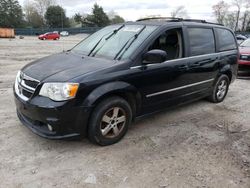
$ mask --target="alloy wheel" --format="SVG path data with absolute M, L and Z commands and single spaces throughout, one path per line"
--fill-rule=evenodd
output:
M 226 80 L 221 80 L 221 81 L 218 86 L 217 93 L 216 94 L 218 99 L 220 100 L 224 98 L 227 90 L 227 84 Z
M 126 122 L 126 114 L 124 110 L 122 108 L 118 107 L 114 107 L 110 109 L 105 112 L 101 120 L 100 127 L 101 132 L 104 137 L 108 138 L 112 138 L 116 137 L 121 133 L 125 126 Z

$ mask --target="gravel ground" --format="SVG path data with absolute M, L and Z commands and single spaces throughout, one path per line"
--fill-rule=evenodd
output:
M 0 187 L 34 188 L 39 187 L 121 187 L 151 187 L 217 187 L 250 188 L 250 79 L 238 79 L 231 86 L 226 100 L 220 104 L 212 104 L 203 100 L 154 115 L 133 124 L 124 139 L 117 144 L 106 147 L 101 147 L 91 144 L 88 140 L 76 141 L 55 141 L 44 139 L 32 133 L 20 123 L 16 115 L 12 87 L 17 71 L 26 64 L 34 60 L 69 48 L 81 40 L 84 35 L 66 37 L 58 41 L 40 41 L 33 37 L 25 37 L 25 39 L 0 39 L 0 147 Z

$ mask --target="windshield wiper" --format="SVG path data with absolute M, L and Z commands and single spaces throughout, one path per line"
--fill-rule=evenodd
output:
M 122 47 L 116 55 L 115 54 L 114 60 L 120 55 L 120 56 L 118 59 L 119 61 L 124 54 L 129 48 L 138 37 L 143 31 L 146 27 L 146 24 L 140 31 L 130 38 L 128 40 Z M 121 52 L 122 52 L 121 56 L 120 54 Z
M 105 37 L 106 36 L 109 34 L 110 34 L 105 40 L 107 41 L 108 40 L 114 35 L 121 29 L 125 26 L 124 24 L 118 28 L 114 30 L 113 30 L 111 34 L 109 33 L 106 34 L 102 37 L 100 39 L 92 49 L 88 55 L 89 56 L 90 56 L 100 43 Z M 96 52 L 92 55 L 94 56 L 97 52 Z M 98 50 L 99 52 L 99 49 Z

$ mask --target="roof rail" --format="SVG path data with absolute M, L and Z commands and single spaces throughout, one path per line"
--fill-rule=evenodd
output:
M 179 22 L 183 21 L 188 22 L 192 22 L 203 23 L 210 24 L 219 25 L 223 26 L 223 24 L 208 22 L 206 20 L 194 19 L 185 19 L 181 18 L 169 17 L 150 17 L 146 18 L 138 19 L 137 22 L 151 20 L 163 20 L 171 22 L 172 20 L 172 22 L 175 21 Z
M 209 24 L 219 25 L 223 26 L 223 24 L 216 23 L 210 22 L 205 21 L 207 20 L 193 19 L 184 19 L 181 21 L 192 22 L 204 23 Z
M 148 18 L 144 18 L 136 20 L 137 22 L 141 21 L 154 20 L 160 20 L 175 21 L 179 21 L 184 20 L 182 18 L 168 17 L 146 17 Z

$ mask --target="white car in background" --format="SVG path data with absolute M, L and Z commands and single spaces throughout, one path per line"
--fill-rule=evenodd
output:
M 61 34 L 59 35 L 64 36 L 69 36 L 69 32 L 67 31 L 63 31 L 59 33 Z
M 240 35 L 236 35 L 236 37 L 238 45 L 239 45 L 244 41 L 248 38 L 247 37 L 243 35 L 239 34 Z

